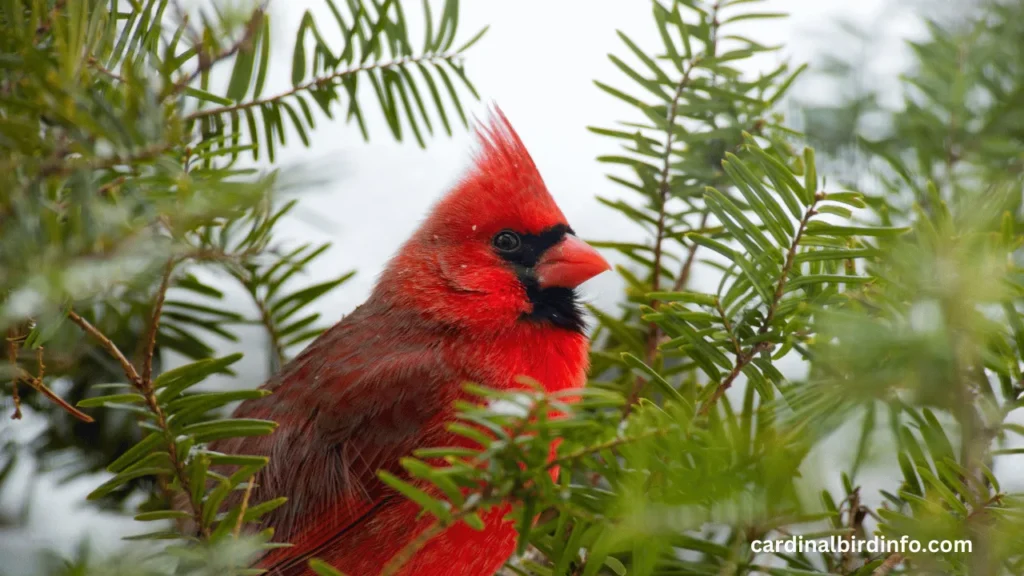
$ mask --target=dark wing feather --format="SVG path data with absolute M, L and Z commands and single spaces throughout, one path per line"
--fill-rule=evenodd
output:
M 305 573 L 306 559 L 388 503 L 395 493 L 378 479 L 377 470 L 384 469 L 400 475 L 399 459 L 444 434 L 441 425 L 465 376 L 444 363 L 439 345 L 444 340 L 438 330 L 410 315 L 391 312 L 375 313 L 365 305 L 316 340 L 265 386 L 275 392 L 264 398 L 245 402 L 234 412 L 237 417 L 277 420 L 279 427 L 271 436 L 227 439 L 210 447 L 225 453 L 269 455 L 271 463 L 258 475 L 251 499 L 256 503 L 283 495 L 290 501 L 263 518 L 262 525 L 275 527 L 275 541 L 291 542 L 293 547 L 270 551 L 260 566 L 282 576 Z

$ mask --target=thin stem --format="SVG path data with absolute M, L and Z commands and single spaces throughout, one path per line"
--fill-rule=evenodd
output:
M 684 91 L 688 85 L 693 71 L 702 59 L 697 57 L 690 61 L 681 79 L 678 83 L 669 107 L 666 120 L 668 128 L 662 156 L 662 166 L 659 176 L 658 190 L 659 198 L 659 215 L 653 249 L 653 268 L 652 291 L 658 291 L 660 286 L 661 264 L 665 231 L 666 210 L 665 208 L 671 188 L 670 184 L 672 147 L 674 143 L 674 131 L 678 114 L 678 107 Z M 659 302 L 655 301 L 651 304 L 656 307 Z
M 94 326 L 75 312 L 76 311 L 68 309 L 68 318 L 85 332 L 97 340 L 100 344 L 113 358 L 119 362 L 124 372 L 131 383 L 137 388 L 141 389 L 141 378 L 130 361 L 110 339 Z
M 183 493 L 191 495 L 191 483 L 182 461 L 177 452 L 177 445 L 169 427 L 164 413 L 157 400 L 155 391 L 150 380 L 143 380 L 133 365 L 115 344 L 103 333 L 73 310 L 68 310 L 68 318 L 96 340 L 114 358 L 121 364 L 126 376 L 135 388 L 142 394 L 149 409 L 155 416 L 157 426 L 164 436 L 170 460 L 174 468 L 175 475 L 181 486 Z M 209 537 L 210 533 L 208 528 L 202 525 L 202 507 L 189 496 L 188 501 L 194 521 L 203 536 Z M 163 295 L 158 294 L 157 299 L 162 301 Z
M 825 193 L 817 192 L 811 205 L 807 210 L 801 220 L 796 233 L 788 249 L 784 265 L 777 283 L 773 297 L 765 316 L 758 330 L 758 335 L 763 335 L 768 332 L 784 293 L 787 281 L 794 265 L 797 251 L 801 240 L 812 217 L 817 214 L 816 207 L 817 203 L 825 198 Z M 775 345 L 766 341 L 761 341 L 754 345 L 748 352 L 738 354 L 736 363 L 732 370 L 718 386 L 710 397 L 703 403 L 698 412 L 701 415 L 706 415 L 714 404 L 722 397 L 745 367 L 761 352 L 772 349 Z
M 695 261 L 695 257 L 699 244 L 692 243 L 688 250 L 688 254 L 680 273 L 677 278 L 673 286 L 673 291 L 678 291 L 684 288 L 689 279 L 692 268 Z M 710 212 L 703 212 L 700 224 L 696 232 L 700 232 L 706 228 Z
M 161 101 L 171 96 L 178 94 L 184 90 L 201 75 L 209 70 L 217 63 L 233 56 L 244 47 L 251 47 L 252 40 L 257 30 L 263 26 L 264 7 L 260 7 L 254 11 L 250 19 L 247 23 L 245 32 L 239 40 L 224 50 L 212 56 L 199 49 L 199 65 L 192 73 L 164 89 L 160 96 Z
M 633 442 L 645 439 L 664 435 L 675 429 L 675 427 L 661 428 L 652 430 L 633 436 L 616 438 L 599 444 L 582 448 L 564 456 L 552 460 L 545 466 L 545 470 L 549 470 L 553 468 L 592 454 L 598 453 L 607 449 L 613 448 Z
M 872 576 L 886 576 L 904 559 L 901 553 L 893 553 L 886 558 L 885 561 L 872 572 Z
M 97 59 L 93 57 L 89 57 L 88 64 L 93 68 L 102 74 L 113 80 L 121 82 L 125 82 L 124 78 L 117 74 L 109 70 L 99 63 Z
M 654 241 L 651 289 L 655 292 L 659 290 L 662 270 L 663 245 L 666 231 L 666 206 L 670 190 L 671 163 L 672 148 L 679 102 L 693 72 L 700 60 L 699 56 L 690 61 L 677 86 L 668 111 L 667 122 L 666 140 L 664 145 L 658 189 L 659 199 L 659 214 Z M 645 356 L 648 363 L 654 362 L 661 330 L 654 321 L 648 325 Z M 623 420 L 629 415 L 646 383 L 646 379 L 637 375 L 623 412 Z M 695 248 L 694 244 L 687 259 L 691 266 Z M 655 300 L 651 304 L 656 310 L 661 302 Z
M 728 375 L 718 386 L 712 395 L 701 407 L 698 412 L 699 415 L 706 415 L 710 409 L 724 394 L 731 386 L 734 381 L 746 366 L 760 353 L 773 347 L 772 343 L 764 342 L 759 342 L 746 353 L 739 356 L 735 365 Z
M 142 383 L 151 383 L 153 358 L 158 334 L 159 322 L 173 270 L 177 263 L 176 259 L 172 258 L 166 264 L 157 293 L 155 297 L 148 329 L 143 341 L 145 346 L 142 358 L 143 363 L 142 374 Z
M 338 71 L 326 76 L 319 77 L 277 95 L 221 107 L 198 110 L 185 117 L 186 121 L 194 120 L 210 116 L 230 113 L 274 103 L 315 87 L 331 84 L 340 79 L 363 72 L 395 68 L 411 64 L 435 63 L 455 60 L 460 56 L 456 53 L 444 53 L 405 57 L 385 62 L 374 62 Z
M 735 353 L 738 355 L 742 355 L 742 347 L 736 335 L 725 311 L 719 299 L 715 298 L 715 304 L 716 310 L 720 317 L 733 345 Z
M 786 284 L 795 261 L 797 250 L 811 218 L 817 214 L 816 207 L 818 202 L 825 198 L 825 193 L 817 192 L 814 197 L 813 201 L 801 220 L 795 236 L 788 249 L 784 266 L 777 284 L 773 299 L 759 330 L 759 334 L 763 334 L 768 331 L 784 292 Z

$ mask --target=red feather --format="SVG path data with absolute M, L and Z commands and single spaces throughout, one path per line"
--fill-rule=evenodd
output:
M 235 413 L 237 417 L 273 419 L 280 425 L 272 436 L 231 439 L 215 443 L 213 450 L 231 453 L 269 455 L 271 464 L 258 475 L 252 502 L 285 495 L 290 500 L 262 520 L 275 528 L 275 540 L 291 542 L 293 547 L 271 550 L 257 565 L 281 576 L 309 574 L 308 560 L 316 556 L 352 576 L 374 576 L 393 556 L 432 523 L 429 517 L 417 518 L 420 507 L 398 495 L 376 477 L 378 468 L 403 476 L 398 460 L 420 447 L 453 445 L 466 442 L 444 430 L 466 381 L 499 388 L 517 387 L 515 376 L 527 375 L 553 391 L 584 385 L 587 366 L 587 340 L 581 332 L 523 318 L 533 306 L 515 270 L 496 256 L 490 238 L 505 228 L 532 235 L 566 223 L 521 141 L 500 111 L 481 135 L 483 149 L 471 174 L 435 206 L 430 216 L 387 266 L 369 300 L 320 337 L 264 386 L 275 393 L 265 398 L 244 402 Z M 499 569 L 515 548 L 515 525 L 503 519 L 508 509 L 493 510 L 484 517 L 485 529 L 479 532 L 460 524 L 432 539 L 403 567 L 402 575 L 435 576 L 489 576 Z

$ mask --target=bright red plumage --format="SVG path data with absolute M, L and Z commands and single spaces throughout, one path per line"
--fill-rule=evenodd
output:
M 274 394 L 241 404 L 235 416 L 277 420 L 280 428 L 271 436 L 226 440 L 212 447 L 220 452 L 271 455 L 270 464 L 258 477 L 252 500 L 286 495 L 290 501 L 263 520 L 276 529 L 275 538 L 295 545 L 269 552 L 258 565 L 280 576 L 308 574 L 308 558 L 323 559 L 351 576 L 371 576 L 432 521 L 417 517 L 419 507 L 392 492 L 376 475 L 378 468 L 402 475 L 398 460 L 420 447 L 458 444 L 461 439 L 444 430 L 465 381 L 501 388 L 517 387 L 514 377 L 525 374 L 554 391 L 584 385 L 587 366 L 587 342 L 579 324 L 574 285 L 609 267 L 597 253 L 574 237 L 524 147 L 501 112 L 481 134 L 483 149 L 471 174 L 435 206 L 429 217 L 387 266 L 369 300 L 319 338 L 264 386 Z M 482 533 L 459 525 L 434 538 L 405 565 L 401 574 L 423 576 L 491 576 L 513 552 L 516 534 L 513 524 L 502 519 L 508 510 L 497 510 L 486 516 Z

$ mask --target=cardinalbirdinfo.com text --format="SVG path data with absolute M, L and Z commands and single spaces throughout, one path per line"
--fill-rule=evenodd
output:
M 832 536 L 828 538 L 806 538 L 800 535 L 795 535 L 785 539 L 755 540 L 751 542 L 751 550 L 755 553 L 797 553 L 814 552 L 837 553 L 915 553 L 919 552 L 940 553 L 971 553 L 973 548 L 971 540 L 937 540 L 921 541 L 912 539 L 905 535 L 898 539 L 877 536 L 869 539 L 860 539 L 841 536 Z

